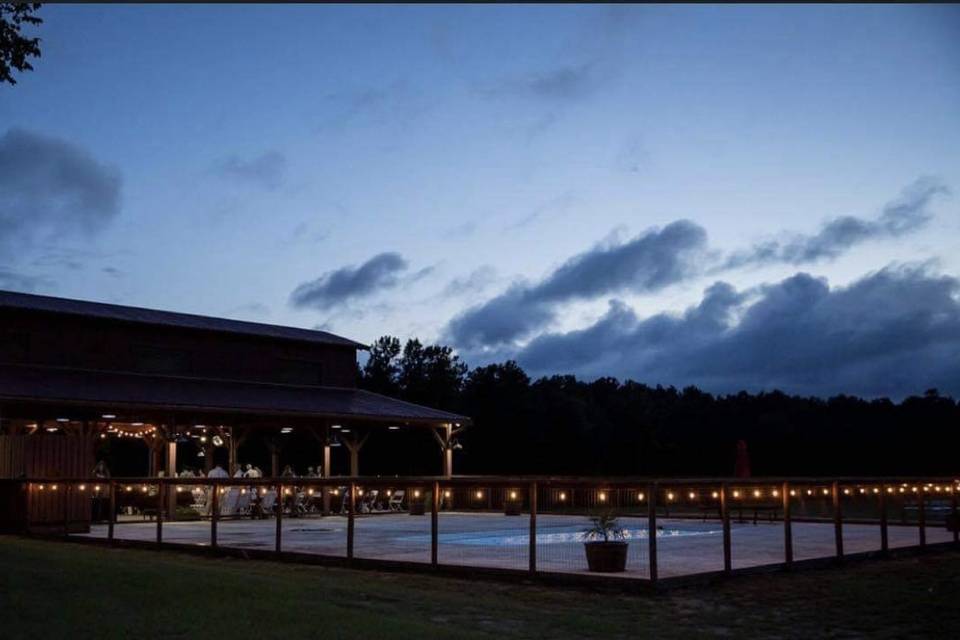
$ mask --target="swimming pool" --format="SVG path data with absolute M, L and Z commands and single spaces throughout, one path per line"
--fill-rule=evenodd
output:
M 528 529 L 509 529 L 507 530 L 475 531 L 438 533 L 438 541 L 442 544 L 481 546 L 498 546 L 502 547 L 527 546 L 530 540 Z M 586 525 L 564 525 L 538 529 L 535 542 L 539 545 L 578 543 L 584 542 L 583 533 Z M 692 525 L 683 527 L 657 528 L 657 540 L 664 539 L 719 535 L 722 529 Z M 649 536 L 647 527 L 641 528 L 624 528 L 625 540 L 646 540 Z M 408 542 L 429 542 L 429 536 L 416 535 L 399 538 Z

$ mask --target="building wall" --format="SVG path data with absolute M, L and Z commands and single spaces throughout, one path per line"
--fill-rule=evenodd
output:
M 188 329 L 126 323 L 110 320 L 6 309 L 0 318 L 0 362 L 205 378 L 294 384 L 355 387 L 356 353 L 354 347 L 309 343 Z

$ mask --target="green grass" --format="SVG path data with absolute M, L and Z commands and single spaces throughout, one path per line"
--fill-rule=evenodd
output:
M 233 559 L 216 559 L 176 553 L 113 549 L 0 536 L 0 639 L 36 638 L 203 638 L 261 639 L 394 638 L 689 638 L 712 637 L 790 638 L 851 637 L 892 638 L 946 638 L 960 635 L 960 554 L 943 552 L 919 557 L 857 563 L 844 568 L 735 577 L 717 584 L 678 588 L 655 595 L 603 594 L 498 582 L 459 580 L 408 574 L 394 574 Z

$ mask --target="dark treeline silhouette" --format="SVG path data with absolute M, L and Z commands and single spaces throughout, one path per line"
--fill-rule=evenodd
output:
M 533 380 L 513 361 L 470 369 L 448 347 L 409 341 L 403 347 L 397 338 L 383 336 L 372 345 L 368 360 L 358 373 L 360 387 L 471 416 L 475 423 L 460 437 L 465 449 L 456 453 L 457 474 L 671 475 L 732 475 L 737 440 L 747 441 L 754 475 L 829 475 L 955 474 L 958 469 L 960 405 L 932 389 L 898 403 L 886 399 L 868 400 L 842 395 L 827 399 L 793 396 L 777 391 L 716 396 L 692 387 L 681 389 L 603 378 L 588 383 L 565 374 Z M 429 435 L 411 431 L 392 439 L 388 436 L 374 437 L 362 456 L 363 473 L 438 473 L 439 452 Z

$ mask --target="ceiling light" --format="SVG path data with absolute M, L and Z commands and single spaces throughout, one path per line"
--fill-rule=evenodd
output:
M 132 421 L 131 426 L 138 427 L 142 426 L 145 424 L 142 422 L 133 422 Z
M 112 420 L 118 417 L 114 414 L 102 414 L 101 418 L 108 420 Z
M 331 425 L 331 429 L 341 429 L 341 425 L 337 424 L 333 425 Z
M 284 427 L 280 429 L 280 433 L 283 434 L 287 434 L 291 433 L 293 429 L 290 427 Z
M 399 430 L 400 428 L 401 427 L 394 425 L 392 425 L 387 428 L 390 430 Z
M 60 423 L 66 423 L 70 421 L 69 418 L 57 418 L 56 421 Z

